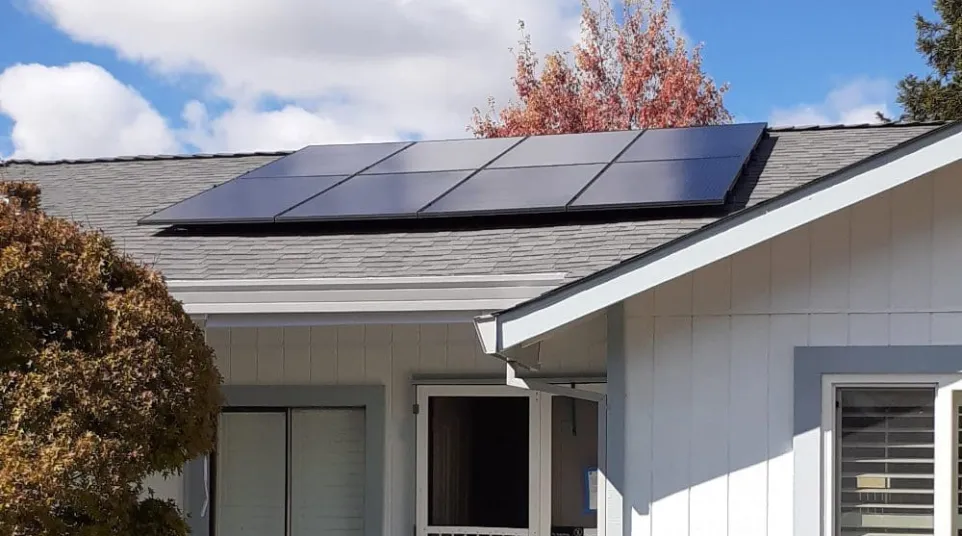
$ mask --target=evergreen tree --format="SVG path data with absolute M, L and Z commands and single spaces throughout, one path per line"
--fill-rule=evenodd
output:
M 962 0 L 935 0 L 934 5 L 938 20 L 928 20 L 920 14 L 916 15 L 917 38 L 916 43 L 917 50 L 923 55 L 933 72 L 923 78 L 910 74 L 898 83 L 898 102 L 904 109 L 903 119 L 919 121 L 950 120 L 962 119 Z

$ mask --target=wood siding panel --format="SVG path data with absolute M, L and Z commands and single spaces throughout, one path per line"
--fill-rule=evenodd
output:
M 729 447 L 727 439 L 729 430 L 730 366 L 731 331 L 730 318 L 726 316 L 699 316 L 694 318 L 692 329 L 692 384 L 691 425 L 689 433 L 691 438 L 690 499 L 689 524 L 691 534 L 714 534 L 719 527 L 727 527 L 728 511 L 728 475 Z M 716 438 L 726 438 L 721 443 Z
M 654 496 L 659 499 L 652 504 L 652 536 L 666 536 L 689 533 L 689 500 L 692 429 L 692 392 L 691 388 L 692 366 L 692 330 L 691 317 L 666 316 L 656 318 L 654 328 L 654 406 L 652 431 L 653 449 L 652 453 L 653 459 L 659 461 L 652 467 L 652 487 Z
M 757 536 L 791 534 L 793 510 L 793 356 L 796 345 L 895 345 L 962 344 L 962 210 L 962 179 L 955 170 L 916 181 L 699 270 L 687 278 L 651 290 L 628 300 L 626 325 L 629 380 L 627 420 L 629 482 L 654 482 L 654 488 L 629 484 L 626 502 L 651 504 L 650 514 L 636 516 L 643 529 L 632 523 L 632 534 L 649 534 L 644 526 L 655 527 L 653 534 L 717 534 Z M 682 308 L 689 279 L 692 283 L 692 311 L 687 316 Z M 632 462 L 633 456 L 644 455 L 646 445 L 654 445 L 648 460 Z M 722 458 L 728 463 L 722 475 L 710 470 Z M 676 488 L 688 471 L 687 494 Z M 677 520 L 687 503 L 688 522 Z M 717 376 L 727 375 L 727 384 L 720 390 Z M 681 434 L 676 426 L 687 426 L 688 434 Z M 690 332 L 676 327 L 691 324 Z

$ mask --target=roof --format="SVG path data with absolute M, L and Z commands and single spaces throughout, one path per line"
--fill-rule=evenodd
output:
M 47 211 L 105 231 L 128 253 L 161 269 L 169 279 L 261 279 L 359 277 L 565 273 L 567 283 L 605 269 L 702 228 L 719 219 L 715 217 L 559 225 L 551 227 L 447 230 L 423 232 L 352 233 L 270 236 L 195 236 L 157 235 L 157 227 L 137 226 L 137 219 L 288 153 L 253 154 L 136 157 L 52 162 L 10 161 L 2 169 L 5 180 L 28 180 L 41 185 L 43 206 Z M 893 124 L 884 126 L 814 127 L 768 130 L 735 190 L 735 204 L 743 210 L 935 129 L 939 124 Z

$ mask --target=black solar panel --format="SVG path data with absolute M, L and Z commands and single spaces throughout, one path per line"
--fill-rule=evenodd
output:
M 316 221 L 349 218 L 353 219 L 396 218 L 416 217 L 417 211 L 469 176 L 473 171 L 445 171 L 439 172 L 358 175 L 278 216 L 275 221 Z
M 712 206 L 724 204 L 744 165 L 764 133 L 765 123 L 720 126 L 489 139 L 311 146 L 140 220 L 146 224 L 206 225 L 211 224 L 455 217 L 695 205 Z
M 569 205 L 569 209 L 577 210 L 592 209 L 608 209 L 652 206 L 665 207 L 670 206 L 722 204 L 743 163 L 741 157 L 728 157 L 685 160 L 669 160 L 642 162 L 614 163 L 607 169 L 576 199 Z
M 667 129 L 653 129 L 645 131 L 616 161 L 625 162 L 676 159 L 688 159 L 739 156 L 746 158 L 753 149 L 764 131 L 766 123 L 749 123 L 745 124 Z
M 550 212 L 564 211 L 567 203 L 605 167 L 601 164 L 587 165 L 493 169 L 482 170 L 462 184 L 420 212 L 420 216 L 431 216 Z
M 580 134 L 571 134 L 529 137 L 493 162 L 488 168 L 507 168 L 514 167 L 606 163 L 610 162 L 633 141 L 640 135 L 642 131 L 617 131 L 611 132 Z
M 253 223 L 272 222 L 275 215 L 320 192 L 347 178 L 343 176 L 321 176 L 315 177 L 258 178 L 232 180 L 144 218 L 140 223 L 151 224 Z
M 256 169 L 242 176 L 244 178 L 282 177 L 332 175 L 352 175 L 410 145 L 412 142 L 388 142 L 380 143 L 325 145 L 309 146 L 290 155 Z
M 478 139 L 420 142 L 363 172 L 367 174 L 421 172 L 461 170 L 476 170 L 489 162 L 518 142 L 521 138 L 496 138 L 492 139 Z

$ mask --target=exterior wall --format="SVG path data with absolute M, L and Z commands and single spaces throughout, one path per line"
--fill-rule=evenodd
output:
M 472 324 L 404 324 L 400 325 L 367 325 L 272 328 L 211 328 L 207 330 L 208 342 L 216 352 L 218 367 L 227 385 L 384 385 L 386 390 L 387 414 L 385 477 L 385 534 L 410 534 L 415 521 L 415 422 L 412 410 L 416 398 L 411 376 L 436 374 L 446 377 L 503 377 L 504 367 L 499 361 L 482 353 Z M 606 321 L 601 315 L 542 344 L 543 373 L 550 375 L 583 375 L 604 376 Z M 151 479 L 147 484 L 159 484 L 158 492 L 174 498 L 183 506 L 183 485 L 180 478 L 172 483 Z
M 632 298 L 626 304 L 627 407 L 626 412 L 626 523 L 633 535 L 725 534 L 751 536 L 792 534 L 793 527 L 793 355 L 795 346 L 933 345 L 962 343 L 962 169 L 957 168 L 918 180 Z

